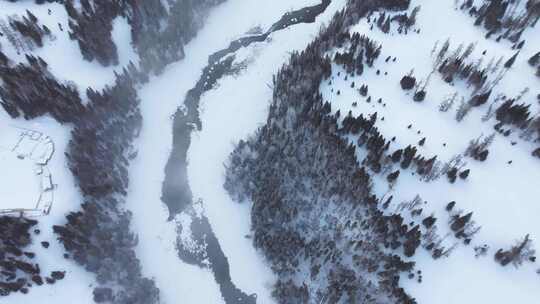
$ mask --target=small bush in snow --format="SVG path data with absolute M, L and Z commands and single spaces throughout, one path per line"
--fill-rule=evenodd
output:
M 406 75 L 401 79 L 400 84 L 403 90 L 411 90 L 416 84 L 416 78 L 411 75 Z
M 529 236 L 529 234 L 527 234 L 522 241 L 518 241 L 515 245 L 508 250 L 499 249 L 494 256 L 496 261 L 499 262 L 503 267 L 511 263 L 516 267 L 520 266 L 525 262 L 534 262 L 536 258 L 535 255 L 535 251 L 532 245 L 532 241 Z

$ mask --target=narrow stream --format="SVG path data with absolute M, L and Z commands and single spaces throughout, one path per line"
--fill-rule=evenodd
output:
M 240 38 L 230 43 L 227 48 L 216 52 L 209 56 L 207 66 L 203 69 L 202 74 L 194 87 L 188 91 L 184 100 L 184 107 L 179 108 L 174 115 L 173 130 L 173 143 L 172 150 L 165 168 L 165 178 L 162 185 L 162 195 L 161 200 L 168 206 L 170 221 L 177 215 L 193 207 L 193 196 L 187 179 L 187 153 L 191 143 L 191 131 L 202 129 L 202 123 L 199 116 L 199 105 L 202 94 L 213 88 L 219 79 L 225 75 L 231 73 L 234 56 L 230 56 L 240 49 L 246 47 L 255 42 L 263 42 L 274 32 L 279 31 L 300 23 L 313 23 L 320 14 L 324 12 L 332 0 L 323 0 L 320 4 L 304 8 L 285 14 L 264 33 L 257 35 L 251 35 Z M 182 242 L 178 242 L 178 255 L 184 262 L 204 267 L 206 262 L 213 273 L 226 304 L 245 303 L 256 303 L 256 295 L 248 295 L 236 287 L 231 279 L 228 261 L 216 237 L 206 216 L 204 214 L 200 216 L 192 216 L 191 228 L 193 241 L 206 249 L 205 254 L 198 254 L 190 253 L 188 248 L 183 247 Z
M 279 21 L 275 23 L 264 34 L 243 37 L 231 42 L 228 48 L 216 52 L 209 56 L 208 63 L 194 88 L 188 91 L 183 103 L 186 109 L 180 107 L 174 115 L 173 130 L 173 144 L 171 153 L 165 168 L 165 178 L 162 188 L 162 200 L 167 206 L 169 210 L 169 221 L 192 203 L 192 194 L 187 181 L 187 150 L 189 149 L 191 132 L 194 128 L 201 129 L 202 125 L 199 116 L 199 102 L 203 93 L 213 88 L 219 79 L 230 71 L 232 64 L 232 57 L 222 59 L 244 47 L 248 46 L 252 43 L 265 41 L 271 33 L 285 29 L 293 25 L 304 23 L 313 23 L 318 15 L 324 12 L 332 0 L 323 0 L 321 4 L 286 13 Z

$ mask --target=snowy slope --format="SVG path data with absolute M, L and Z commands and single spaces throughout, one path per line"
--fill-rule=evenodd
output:
M 74 83 L 82 93 L 89 87 L 99 90 L 106 85 L 114 82 L 114 70 L 118 71 L 131 61 L 138 63 L 138 56 L 134 53 L 131 43 L 131 37 L 130 28 L 124 18 L 118 17 L 114 22 L 112 35 L 120 56 L 119 66 L 104 67 L 95 62 L 90 62 L 83 60 L 77 42 L 69 38 L 68 16 L 63 6 L 57 3 L 49 3 L 41 5 L 36 4 L 31 1 L 12 3 L 4 0 L 1 5 L 2 11 L 1 20 L 6 20 L 11 15 L 23 15 L 27 9 L 36 16 L 41 24 L 46 26 L 52 31 L 52 37 L 45 39 L 43 47 L 32 50 L 33 55 L 40 56 L 47 62 L 52 73 L 60 80 Z M 17 62 L 23 61 L 25 53 L 16 51 L 9 43 L 6 36 L 0 38 L 4 51 L 9 58 Z
M 45 302 L 46 303 L 69 303 L 76 297 L 81 304 L 92 303 L 92 286 L 95 280 L 93 276 L 82 269 L 72 261 L 63 257 L 64 251 L 63 247 L 57 242 L 52 230 L 52 226 L 64 221 L 65 214 L 77 208 L 80 203 L 81 197 L 75 185 L 71 173 L 67 167 L 64 153 L 69 135 L 69 129 L 48 118 L 31 121 L 25 121 L 21 119 L 11 120 L 4 112 L 0 112 L 0 120 L 7 121 L 19 127 L 36 130 L 46 134 L 52 139 L 55 145 L 55 151 L 48 164 L 51 174 L 54 178 L 54 199 L 49 214 L 35 218 L 40 222 L 34 229 L 39 229 L 40 233 L 33 236 L 33 244 L 26 250 L 37 252 L 35 262 L 40 265 L 41 271 L 45 274 L 58 270 L 66 271 L 66 276 L 64 280 L 59 281 L 53 285 L 34 286 L 27 295 L 20 293 L 11 294 L 5 303 L 12 303 L 16 304 Z M 27 197 L 32 194 L 26 186 L 34 181 L 39 187 L 39 181 L 22 180 L 20 184 L 13 184 L 19 196 L 23 194 Z M 17 167 L 3 167 L 4 172 L 2 176 L 8 178 L 12 176 L 9 172 L 15 173 L 26 168 L 14 162 L 10 164 Z M 50 247 L 46 249 L 40 244 L 45 241 L 50 243 Z M 13 132 L 13 128 L 2 128 L 2 132 Z M 36 201 L 32 196 L 30 203 L 33 208 Z M 32 170 L 29 177 L 35 177 Z M 21 201 L 23 205 L 28 202 Z M 14 207 L 20 208 L 21 204 Z
M 186 55 L 191 59 L 173 65 L 161 76 L 151 79 L 150 83 L 142 88 L 139 94 L 143 102 L 143 116 L 147 127 L 141 132 L 139 156 L 133 165 L 132 174 L 133 186 L 128 198 L 134 217 L 134 228 L 139 235 L 140 245 L 139 257 L 143 262 L 143 271 L 157 280 L 159 287 L 163 290 L 162 301 L 173 302 L 180 297 L 185 298 L 188 302 L 199 303 L 203 294 L 209 296 L 208 302 L 219 302 L 219 293 L 209 273 L 181 263 L 175 250 L 176 228 L 175 223 L 167 223 L 159 200 L 163 166 L 170 139 L 162 129 L 170 127 L 170 116 L 178 106 L 183 96 L 199 74 L 209 55 L 255 27 L 268 28 L 286 12 L 305 6 L 319 3 L 315 0 L 292 4 L 283 0 L 278 3 L 246 1 L 231 1 L 216 9 L 199 38 L 186 47 Z M 2 35 L 2 51 L 15 63 L 24 61 L 24 51 L 42 57 L 47 63 L 50 71 L 59 81 L 71 83 L 83 93 L 88 87 L 98 90 L 114 81 L 114 72 L 130 61 L 138 62 L 130 43 L 130 29 L 123 18 L 117 18 L 114 23 L 112 37 L 119 50 L 120 65 L 116 67 L 103 67 L 96 63 L 83 60 L 76 42 L 68 38 L 68 17 L 63 7 L 57 4 L 38 5 L 26 2 L 16 3 L 2 3 L 4 18 L 17 14 L 22 15 L 27 9 L 38 18 L 39 22 L 51 29 L 52 34 L 44 39 L 44 47 L 30 47 L 18 50 Z M 52 238 L 51 226 L 64 222 L 63 217 L 70 211 L 77 210 L 81 200 L 72 181 L 65 179 L 70 177 L 64 156 L 65 147 L 69 138 L 69 128 L 64 128 L 63 136 L 58 135 L 58 126 L 48 118 L 26 122 L 21 119 L 17 126 L 32 127 L 51 136 L 58 146 L 51 162 L 56 165 L 51 167 L 57 184 L 56 198 L 50 214 L 40 219 L 41 235 Z M 40 263 L 69 269 L 66 278 L 55 286 L 77 282 L 85 282 L 84 299 L 91 301 L 92 276 L 76 274 L 81 269 L 66 266 L 62 251 L 56 242 L 51 242 L 52 256 L 42 252 L 37 236 L 33 246 L 38 253 Z M 69 298 L 77 288 L 65 288 L 66 293 L 60 293 L 54 288 L 46 285 L 40 288 L 31 289 L 30 294 L 43 295 L 62 301 L 64 297 Z M 261 293 L 264 297 L 269 298 L 268 292 L 261 282 L 245 287 L 251 292 Z M 155 169 L 155 187 L 148 185 L 148 167 Z M 265 270 L 255 252 L 251 252 L 251 260 L 259 270 Z M 230 23 L 230 15 L 246 16 Z M 143 198 L 156 203 L 152 204 L 137 203 Z M 22 294 L 9 297 L 15 301 L 24 298 Z M 162 157 L 156 157 L 156 149 L 162 147 Z M 62 164 L 64 173 L 56 173 L 58 164 Z M 321 23 L 310 25 L 312 31 L 316 31 Z M 61 205 L 66 200 L 73 200 L 73 205 Z M 156 248 L 162 248 L 159 253 L 161 257 L 156 259 Z M 228 28 L 225 36 L 222 30 L 225 23 Z M 276 61 L 276 67 L 287 57 L 282 56 L 281 61 Z M 154 106 L 156 100 L 161 103 L 159 107 Z M 149 215 L 153 215 L 153 221 L 148 221 Z M 303 45 L 310 40 L 306 36 Z M 89 280 L 83 280 L 81 276 L 87 276 Z M 10 121 L 6 114 L 3 120 Z M 281 45 L 284 51 L 287 45 Z M 252 14 L 256 11 L 262 14 Z M 19 208 L 24 205 L 16 204 Z
M 537 265 L 528 263 L 516 270 L 513 266 L 502 267 L 493 260 L 493 254 L 500 248 L 508 248 L 530 232 L 536 251 L 540 250 L 540 226 L 537 220 L 540 172 L 540 162 L 530 154 L 538 145 L 521 140 L 518 131 L 508 137 L 497 133 L 486 161 L 481 163 L 468 157 L 466 167 L 472 171 L 467 180 L 451 184 L 444 178 L 430 182 L 421 181 L 408 170 L 403 171 L 392 189 L 388 188 L 386 175 L 374 175 L 374 185 L 378 196 L 394 196 L 392 210 L 399 203 L 412 200 L 417 194 L 427 203 L 424 207 L 423 215 L 435 214 L 439 221 L 438 226 L 443 229 L 448 218 L 445 206 L 455 200 L 458 208 L 473 213 L 473 219 L 482 227 L 469 246 L 459 245 L 449 257 L 435 261 L 423 252 L 417 258 L 417 267 L 422 270 L 423 280 L 420 285 L 415 281 L 406 281 L 406 289 L 421 303 L 471 303 L 475 302 L 506 303 L 518 299 L 522 303 L 535 303 L 539 297 Z M 350 109 L 354 116 L 363 113 L 365 117 L 377 112 L 379 119 L 376 125 L 387 138 L 397 137 L 390 150 L 416 144 L 425 137 L 426 143 L 418 152 L 428 157 L 436 156 L 444 162 L 459 154 L 463 154 L 471 140 L 494 133 L 495 118 L 484 122 L 480 119 L 487 112 L 487 106 L 475 108 L 459 123 L 454 118 L 459 101 L 446 113 L 439 112 L 439 104 L 456 92 L 467 100 L 472 91 L 459 82 L 454 86 L 445 83 L 437 72 L 431 76 L 425 101 L 417 103 L 412 100 L 412 96 L 401 89 L 399 80 L 413 69 L 418 80 L 425 80 L 433 69 L 432 49 L 438 43 L 440 47 L 446 39 L 450 39 L 452 51 L 460 44 L 477 43 L 472 56 L 476 59 L 483 58 L 484 65 L 491 57 L 509 59 L 515 52 L 508 41 L 496 42 L 492 39 L 485 39 L 483 29 L 473 26 L 474 20 L 455 8 L 453 1 L 412 1 L 411 7 L 421 6 L 414 29 L 419 29 L 420 33 L 399 34 L 395 30 L 386 35 L 376 27 L 372 29 L 365 19 L 350 30 L 366 35 L 383 45 L 381 54 L 374 67 L 359 77 L 350 77 L 345 82 L 343 69 L 336 67 L 333 73 L 333 85 L 326 83 L 320 87 L 324 99 L 331 101 L 333 110 L 339 110 L 345 115 Z M 531 114 L 538 113 L 539 105 L 536 101 L 540 81 L 530 70 L 527 60 L 539 50 L 540 27 L 526 29 L 522 37 L 526 42 L 514 65 L 495 88 L 492 97 L 501 94 L 516 98 L 525 87 L 531 90 L 522 100 L 531 104 Z M 369 85 L 370 103 L 349 85 L 353 82 Z M 473 248 L 486 244 L 491 248 L 486 257 L 475 258 Z M 450 235 L 446 241 L 450 245 L 461 242 Z M 384 62 L 388 56 L 397 57 L 397 62 Z M 382 97 L 382 104 L 375 102 Z M 351 106 L 356 101 L 358 106 Z
M 48 116 L 28 121 L 21 118 L 13 120 L 2 109 L 0 113 L 1 137 L 3 141 L 7 137 L 18 137 L 21 130 L 34 130 L 50 138 L 55 149 L 46 167 L 52 178 L 54 190 L 48 193 L 41 193 L 41 199 L 50 201 L 49 213 L 45 214 L 40 210 L 36 212 L 39 224 L 34 228 L 39 230 L 39 234 L 34 233 L 33 242 L 26 250 L 37 253 L 33 262 L 39 265 L 43 276 L 49 275 L 53 271 L 66 271 L 66 277 L 52 285 L 47 284 L 40 286 L 35 285 L 29 289 L 29 294 L 15 293 L 11 294 L 8 299 L 1 299 L 2 303 L 70 303 L 76 298 L 78 304 L 94 303 L 92 293 L 96 277 L 82 268 L 69 258 L 53 232 L 51 226 L 65 223 L 66 214 L 77 210 L 82 202 L 82 197 L 75 184 L 72 174 L 68 168 L 65 154 L 70 136 L 71 126 L 61 125 Z M 13 3 L 5 1 L 0 4 L 0 19 L 6 21 L 9 16 L 24 15 L 26 10 L 32 12 L 38 19 L 40 23 L 47 26 L 53 34 L 44 40 L 44 46 L 25 50 L 25 52 L 18 52 L 5 36 L 0 37 L 1 49 L 13 62 L 23 62 L 25 53 L 40 56 L 48 62 L 51 73 L 61 81 L 73 84 L 83 93 L 89 87 L 100 89 L 114 81 L 114 71 L 131 60 L 137 62 L 137 57 L 130 44 L 131 35 L 125 19 L 118 18 L 115 22 L 113 37 L 118 45 L 122 60 L 119 67 L 104 68 L 97 63 L 83 60 L 78 45 L 68 37 L 68 20 L 64 7 L 56 3 L 37 5 L 30 1 Z M 9 179 L 9 183 L 4 184 L 13 196 L 2 196 L 2 200 L 16 198 L 0 208 L 35 208 L 40 198 L 41 187 L 45 185 L 36 173 L 39 168 L 30 159 L 22 161 L 18 159 L 3 165 L 2 179 Z M 41 148 L 37 145 L 35 149 L 20 149 L 21 153 L 27 150 L 30 156 L 39 154 Z M 2 157 L 13 157 L 14 153 L 6 154 L 2 151 Z M 41 242 L 48 242 L 50 246 L 46 249 Z
M 382 202 L 392 195 L 390 206 L 381 208 L 385 214 L 399 213 L 408 222 L 420 224 L 423 218 L 433 214 L 442 245 L 452 251 L 436 259 L 421 246 L 410 260 L 416 262 L 414 278 L 401 277 L 400 286 L 419 303 L 537 303 L 540 296 L 538 263 L 527 259 L 519 268 L 511 263 L 503 267 L 493 258 L 498 249 L 508 250 L 527 234 L 532 240 L 531 248 L 540 253 L 540 201 L 540 159 L 531 155 L 539 143 L 524 139 L 518 127 L 505 124 L 499 133 L 494 128 L 498 122 L 493 112 L 507 99 L 514 98 L 529 105 L 531 118 L 540 115 L 540 79 L 527 61 L 540 50 L 540 25 L 527 28 L 519 38 L 526 42 L 520 47 L 506 39 L 486 38 L 486 29 L 475 25 L 475 19 L 459 8 L 458 1 L 411 0 L 407 14 L 420 7 L 415 22 L 406 34 L 397 30 L 397 22 L 391 21 L 388 34 L 375 24 L 383 11 L 374 12 L 349 28 L 349 33 L 365 35 L 382 46 L 380 55 L 372 67 L 366 67 L 362 75 L 349 74 L 343 65 L 332 62 L 330 78 L 321 81 L 319 92 L 331 105 L 331 115 L 339 111 L 341 120 L 350 112 L 353 117 L 377 115 L 376 127 L 387 140 L 394 138 L 389 145 L 389 153 L 412 144 L 425 159 L 437 156 L 439 166 L 455 161 L 457 155 L 463 155 L 459 171 L 470 170 L 470 175 L 450 183 L 445 173 L 428 182 L 412 168 L 401 169 L 398 164 L 383 166 L 382 173 L 368 168 L 375 196 Z M 334 0 L 314 23 L 294 25 L 271 34 L 265 41 L 253 43 L 234 52 L 233 71 L 218 79 L 216 86 L 203 93 L 198 110 L 202 127 L 193 131 L 187 155 L 188 182 L 196 202 L 192 208 L 170 220 L 167 207 L 161 200 L 166 165 L 172 149 L 173 116 L 208 64 L 209 56 L 228 47 L 233 40 L 268 29 L 288 12 L 321 3 L 317 0 L 227 0 L 211 10 L 202 28 L 185 47 L 183 60 L 169 64 L 162 73 L 136 86 L 143 123 L 129 167 L 129 186 L 124 207 L 133 217 L 129 228 L 138 236 L 135 254 L 141 265 L 143 277 L 153 279 L 160 292 L 159 303 L 225 303 L 217 276 L 210 269 L 188 264 L 179 257 L 177 242 L 179 237 L 190 243 L 187 225 L 193 210 L 206 216 L 227 260 L 233 285 L 248 295 L 257 294 L 257 304 L 278 303 L 272 294 L 279 274 L 274 272 L 262 249 L 254 247 L 252 201 L 234 202 L 224 187 L 229 156 L 239 141 L 248 139 L 267 123 L 268 109 L 274 97 L 273 77 L 289 60 L 293 52 L 304 50 L 320 33 L 321 26 L 329 24 L 335 14 L 354 1 Z M 0 210 L 24 208 L 39 221 L 28 250 L 36 253 L 33 263 L 39 264 L 43 275 L 59 270 L 66 271 L 66 277 L 56 283 L 30 287 L 28 294 L 14 293 L 0 299 L 0 303 L 15 304 L 32 303 L 93 303 L 93 288 L 98 286 L 95 275 L 73 262 L 51 228 L 66 223 L 66 215 L 80 209 L 83 198 L 67 165 L 66 153 L 73 124 L 60 124 L 48 115 L 30 120 L 12 118 L 0 108 Z M 54 77 L 77 88 L 83 103 L 87 103 L 85 91 L 90 88 L 98 91 L 113 84 L 119 72 L 131 62 L 138 64 L 139 57 L 132 46 L 131 27 L 125 17 L 114 18 L 112 37 L 118 49 L 119 65 L 106 67 L 83 59 L 77 41 L 70 39 L 67 11 L 58 3 L 35 4 L 31 1 L 3 1 L 0 5 L 0 22 L 7 22 L 9 16 L 24 15 L 27 9 L 51 30 L 42 47 L 21 44 L 18 51 L 6 35 L 0 37 L 1 51 L 15 63 L 26 62 L 25 53 L 43 57 Z M 499 59 L 501 65 L 518 52 L 515 62 L 488 75 L 488 82 L 502 77 L 493 87 L 487 103 L 470 109 L 460 122 L 455 119 L 462 100 L 466 102 L 480 92 L 459 78 L 447 83 L 434 67 L 438 54 L 447 40 L 450 46 L 447 55 L 474 45 L 466 60 L 475 68 L 492 68 Z M 472 220 L 480 229 L 468 242 L 453 235 L 451 214 L 445 209 L 451 201 L 457 202 L 453 211 L 472 212 Z M 38 131 L 53 144 L 54 150 L 50 155 L 47 144 L 34 146 L 32 141 L 18 151 L 12 151 L 23 129 Z M 465 155 L 471 141 L 494 134 L 487 159 L 479 161 Z M 399 81 L 411 72 L 419 84 L 415 89 L 425 86 L 426 96 L 422 102 L 413 101 L 414 90 L 403 90 Z M 355 136 L 343 135 L 354 147 L 360 163 L 368 153 Z M 416 197 L 421 199 L 421 217 L 401 208 Z M 332 47 L 326 55 L 332 59 L 348 45 Z M 453 96 L 456 100 L 448 110 L 440 111 L 441 104 Z M 398 180 L 389 183 L 388 174 L 400 170 Z M 49 172 L 54 188 L 44 195 Z M 484 255 L 474 256 L 482 245 L 488 250 Z M 45 166 L 40 161 L 45 155 L 52 156 Z M 370 87 L 364 96 L 359 88 L 363 85 Z M 310 269 L 298 269 L 308 279 Z M 17 153 L 27 153 L 27 159 L 17 158 Z M 37 204 L 40 196 L 50 203 Z M 309 290 L 318 290 L 320 286 L 309 286 Z M 399 13 L 386 11 L 386 17 Z
M 266 29 L 288 11 L 317 3 L 316 1 L 287 2 L 232 0 L 217 7 L 208 18 L 208 22 L 195 39 L 186 46 L 186 60 L 170 65 L 162 75 L 151 80 L 140 92 L 144 124 L 138 143 L 139 153 L 132 166 L 131 173 L 133 186 L 128 197 L 130 208 L 134 215 L 134 225 L 139 234 L 139 256 L 143 265 L 143 272 L 155 278 L 162 291 L 161 297 L 165 303 L 172 303 L 180 297 L 187 303 L 220 303 L 220 294 L 210 272 L 184 263 L 179 259 L 175 246 L 177 235 L 176 220 L 167 223 L 167 210 L 160 200 L 162 183 L 164 176 L 163 169 L 169 154 L 171 142 L 172 116 L 187 92 L 195 83 L 207 61 L 210 54 L 227 46 L 230 42 L 256 26 Z M 249 210 L 232 203 L 222 188 L 222 163 L 230 151 L 232 142 L 243 134 L 228 133 L 216 134 L 215 126 L 223 131 L 229 115 L 237 115 L 241 105 L 234 102 L 265 99 L 271 92 L 265 84 L 271 81 L 271 74 L 285 61 L 294 41 L 294 49 L 302 49 L 310 41 L 310 36 L 316 33 L 321 23 L 344 4 L 337 1 L 315 24 L 296 26 L 272 36 L 272 42 L 252 46 L 247 50 L 257 65 L 247 68 L 254 76 L 243 75 L 262 81 L 256 91 L 246 90 L 251 96 L 223 95 L 222 88 L 240 93 L 237 86 L 244 87 L 243 81 L 228 77 L 218 84 L 218 88 L 208 93 L 208 98 L 214 99 L 217 92 L 221 102 L 214 107 L 204 101 L 201 110 L 203 117 L 203 134 L 195 133 L 189 155 L 189 170 L 194 170 L 202 173 L 189 178 L 196 199 L 202 198 L 212 226 L 231 265 L 231 273 L 234 283 L 248 294 L 257 293 L 260 303 L 271 303 L 268 285 L 272 283 L 272 275 L 250 243 L 244 236 L 249 233 Z M 249 102 L 255 109 L 245 109 L 247 117 L 263 119 L 266 103 Z M 207 110 L 217 110 L 221 119 L 206 116 Z M 250 129 L 256 128 L 257 121 L 249 121 Z M 230 15 L 245 16 L 231 20 Z M 259 58 L 252 53 L 260 53 L 265 57 Z M 222 107 L 234 112 L 225 114 Z M 254 11 L 265 12 L 261 15 L 251 13 Z M 227 31 L 221 30 L 226 25 Z M 207 152 L 220 153 L 211 155 Z

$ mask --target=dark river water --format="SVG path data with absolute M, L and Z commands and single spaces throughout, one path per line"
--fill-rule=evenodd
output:
M 199 115 L 199 103 L 203 93 L 213 88 L 219 79 L 225 75 L 231 73 L 234 57 L 230 56 L 240 49 L 256 42 L 264 42 L 271 33 L 302 23 L 313 23 L 320 14 L 324 12 L 332 0 L 323 0 L 320 4 L 304 8 L 285 14 L 264 33 L 257 35 L 251 35 L 240 38 L 231 42 L 227 48 L 218 51 L 209 56 L 208 62 L 195 86 L 189 90 L 184 99 L 185 111 L 179 108 L 174 116 L 173 129 L 173 141 L 172 150 L 165 168 L 165 179 L 162 186 L 162 195 L 161 200 L 167 205 L 169 212 L 169 220 L 172 220 L 175 216 L 191 207 L 193 203 L 193 198 L 187 177 L 187 154 L 191 141 L 191 132 L 203 128 Z M 179 242 L 178 250 L 180 258 L 185 262 L 203 267 L 208 267 L 212 270 L 226 304 L 243 303 L 256 303 L 256 295 L 247 295 L 233 284 L 230 275 L 228 260 L 223 252 L 207 218 L 203 216 L 193 216 L 191 226 L 192 236 L 195 241 L 205 248 L 205 252 L 192 253 Z M 202 261 L 208 261 L 207 265 Z

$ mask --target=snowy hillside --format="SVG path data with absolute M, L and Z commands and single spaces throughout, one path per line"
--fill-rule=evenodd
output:
M 540 201 L 540 1 L 536 0 L 147 0 L 103 1 L 87 0 L 0 0 L 0 297 L 0 303 L 116 303 L 120 304 L 189 303 L 312 304 L 333 303 L 539 303 L 540 266 L 535 255 L 540 249 Z

